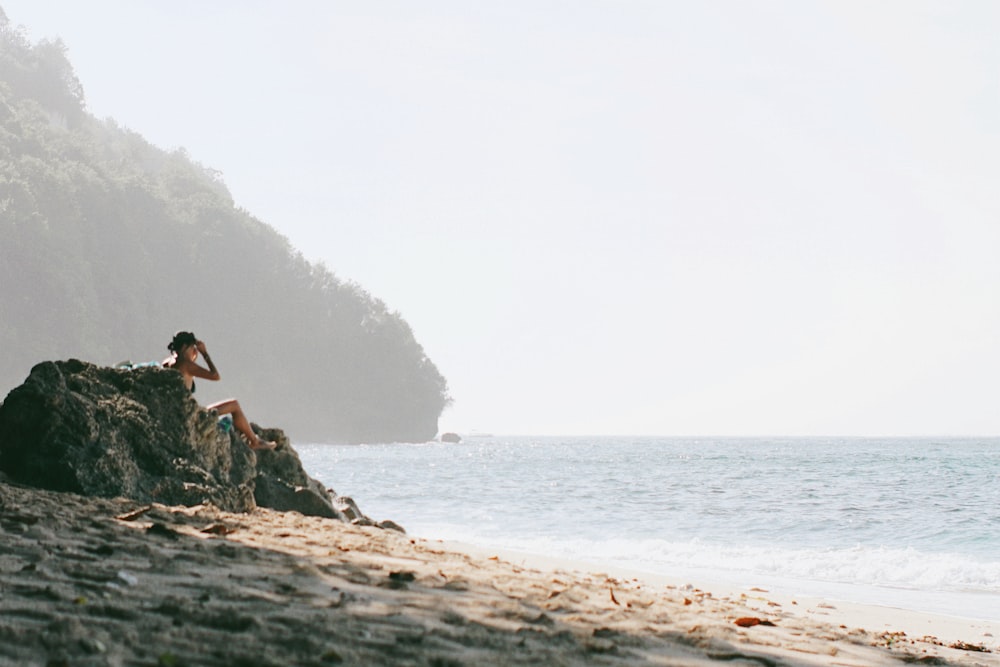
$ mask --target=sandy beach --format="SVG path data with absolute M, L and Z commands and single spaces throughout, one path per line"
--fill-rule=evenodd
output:
M 0 483 L 0 664 L 9 665 L 613 665 L 1000 665 L 1000 623 L 938 617 L 877 607 L 776 596 L 763 589 L 724 588 L 617 573 L 586 572 L 586 567 L 488 552 L 325 519 L 264 510 L 234 515 L 206 506 L 187 508 L 78 497 Z

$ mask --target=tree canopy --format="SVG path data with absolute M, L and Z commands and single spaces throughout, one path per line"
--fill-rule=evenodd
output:
M 340 279 L 322 264 L 308 262 L 279 232 L 236 205 L 218 173 L 195 162 L 184 150 L 165 151 L 112 121 L 96 119 L 86 111 L 84 93 L 60 41 L 31 42 L 0 13 L 0 397 L 22 382 L 37 361 L 75 357 L 99 363 L 162 358 L 174 330 L 189 329 L 205 340 L 224 377 L 225 391 L 238 396 L 253 420 L 283 428 L 295 438 L 319 442 L 418 441 L 435 437 L 439 415 L 449 401 L 447 384 L 402 317 L 354 283 Z

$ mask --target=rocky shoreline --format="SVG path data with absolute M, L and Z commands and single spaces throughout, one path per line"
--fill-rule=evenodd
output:
M 185 388 L 178 373 L 157 367 L 125 369 L 103 367 L 77 360 L 42 362 L 34 367 L 26 381 L 11 392 L 0 406 L 0 470 L 16 481 L 39 488 L 105 498 L 126 497 L 136 501 L 180 505 L 211 504 L 226 511 L 247 512 L 262 507 L 402 530 L 390 520 L 379 524 L 363 514 L 351 497 L 340 496 L 307 474 L 283 430 L 252 425 L 261 438 L 278 443 L 274 451 L 252 451 L 237 432 L 219 421 L 218 415 L 201 407 Z

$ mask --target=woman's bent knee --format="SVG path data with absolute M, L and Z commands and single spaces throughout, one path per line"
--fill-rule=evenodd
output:
M 215 410 L 220 414 L 232 414 L 240 411 L 240 405 L 236 399 L 229 399 L 206 406 L 211 410 Z

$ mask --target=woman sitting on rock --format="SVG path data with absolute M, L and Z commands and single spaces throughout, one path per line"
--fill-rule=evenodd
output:
M 194 394 L 195 388 L 195 377 L 216 382 L 221 377 L 208 352 L 204 343 L 196 338 L 193 333 L 181 331 L 175 334 L 168 348 L 173 355 L 162 363 L 164 367 L 174 369 L 181 373 L 185 386 Z M 232 415 L 233 424 L 245 437 L 251 449 L 274 449 L 277 443 L 262 441 L 253 431 L 237 400 L 229 399 L 209 405 L 207 409 L 216 411 L 221 415 Z M 197 363 L 199 353 L 203 356 L 209 368 L 203 367 Z

